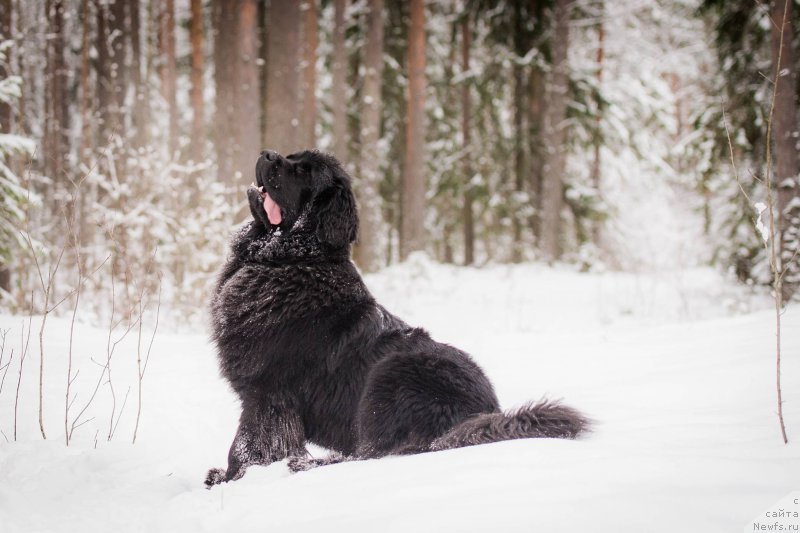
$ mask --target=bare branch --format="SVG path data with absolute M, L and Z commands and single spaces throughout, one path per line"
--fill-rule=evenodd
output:
M 17 441 L 17 428 L 18 416 L 19 396 L 23 372 L 23 365 L 28 352 L 30 338 L 30 334 L 32 329 L 33 309 L 33 302 L 34 294 L 32 290 L 31 294 L 30 313 L 28 320 L 28 330 L 27 339 L 25 336 L 25 323 L 23 319 L 21 329 L 21 338 L 20 340 L 21 348 L 18 379 L 16 388 L 14 408 L 14 440 Z

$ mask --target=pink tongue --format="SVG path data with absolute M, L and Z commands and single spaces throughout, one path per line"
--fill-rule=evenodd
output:
M 263 201 L 263 207 L 266 213 L 270 223 L 273 225 L 278 225 L 281 223 L 282 219 L 280 208 L 278 205 L 266 192 Z

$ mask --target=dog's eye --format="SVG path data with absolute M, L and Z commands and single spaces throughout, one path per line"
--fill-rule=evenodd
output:
M 309 165 L 305 164 L 300 164 L 302 165 L 298 165 L 297 169 L 298 173 L 306 175 L 311 173 L 311 168 Z

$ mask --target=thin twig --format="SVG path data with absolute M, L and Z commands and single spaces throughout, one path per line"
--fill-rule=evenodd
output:
M 119 414 L 113 426 L 113 429 L 109 437 L 110 441 L 116 431 L 116 429 L 124 411 L 125 406 L 127 402 L 131 387 L 129 386 L 126 392 L 122 405 L 120 409 Z
M 23 365 L 28 352 L 30 338 L 30 334 L 32 329 L 33 309 L 33 304 L 34 294 L 31 290 L 30 314 L 28 320 L 28 330 L 27 339 L 25 336 L 25 324 L 23 319 L 21 326 L 21 336 L 20 340 L 21 348 L 18 379 L 16 388 L 14 408 L 14 440 L 17 441 L 17 428 L 18 416 L 19 396 L 23 372 Z
M 0 366 L 0 371 L 4 371 L 2 377 L 0 380 L 0 394 L 2 393 L 4 382 L 12 361 L 13 361 L 14 350 L 11 347 L 9 358 L 7 362 L 3 366 L 3 361 L 5 352 L 7 335 L 10 330 L 6 329 L 1 331 L 0 332 Z
M 137 413 L 132 442 L 135 444 L 138 433 L 138 429 L 140 421 L 142 408 L 142 386 L 145 373 L 148 365 L 153 344 L 159 325 L 161 303 L 162 285 L 161 278 L 159 275 L 159 286 L 156 310 L 156 319 L 154 327 L 146 353 L 144 363 L 142 364 L 140 351 L 137 346 L 138 385 L 138 392 Z M 140 316 L 140 326 L 141 324 L 141 314 Z M 140 340 L 141 338 L 141 329 L 140 331 Z
M 70 440 L 69 421 L 69 410 L 75 399 L 70 400 L 71 386 L 74 380 L 72 376 L 73 346 L 75 321 L 80 302 L 81 292 L 81 288 L 83 284 L 83 267 L 79 243 L 74 231 L 74 214 L 72 220 L 68 219 L 68 230 L 73 243 L 73 247 L 76 257 L 76 263 L 78 271 L 78 281 L 75 300 L 70 325 L 68 356 L 67 380 L 65 393 L 64 430 L 65 442 L 68 447 Z
M 731 163 L 735 178 L 740 190 L 750 204 L 753 204 L 749 196 L 742 185 L 734 159 L 734 153 L 730 134 L 728 126 L 726 114 L 724 104 L 722 108 L 723 122 L 727 139 L 729 150 Z

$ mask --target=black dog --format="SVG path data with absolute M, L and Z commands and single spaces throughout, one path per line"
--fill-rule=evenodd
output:
M 240 478 L 250 464 L 266 464 L 288 458 L 293 471 L 344 460 L 423 452 L 518 438 L 541 437 L 574 438 L 587 427 L 587 421 L 578 411 L 546 400 L 508 413 L 501 412 L 492 386 L 478 365 L 463 351 L 435 341 L 422 329 L 410 327 L 374 301 L 349 257 L 350 245 L 357 237 L 358 219 L 349 176 L 334 157 L 310 150 L 285 157 L 266 150 L 256 164 L 256 181 L 246 192 L 253 218 L 233 239 L 231 256 L 220 275 L 212 303 L 213 336 L 218 348 L 222 372 L 242 401 L 240 424 L 229 453 L 227 470 L 212 469 L 205 482 L 209 485 Z M 305 460 L 306 440 L 340 453 L 324 460 Z

